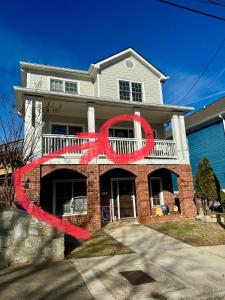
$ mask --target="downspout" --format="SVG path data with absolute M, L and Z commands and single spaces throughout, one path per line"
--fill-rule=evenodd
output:
M 220 115 L 217 116 L 222 120 L 224 132 L 225 135 L 225 121 L 224 117 L 220 114 Z

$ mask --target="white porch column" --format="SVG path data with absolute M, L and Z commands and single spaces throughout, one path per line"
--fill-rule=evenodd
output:
M 37 100 L 36 102 L 35 100 L 35 146 L 34 150 L 35 152 L 35 157 L 41 157 L 42 155 L 42 128 L 43 124 L 42 119 L 42 102 L 41 100 Z
M 181 138 L 179 122 L 179 118 L 178 114 L 174 114 L 171 119 L 171 123 L 173 136 L 173 139 L 176 143 L 177 157 L 179 162 L 182 163 L 183 161 L 182 143 Z
M 140 122 L 138 122 L 134 121 L 134 136 L 137 141 L 137 149 L 143 148 L 142 147 L 142 130 Z M 140 116 L 140 111 L 135 111 L 134 114 Z
M 25 114 L 24 133 L 24 146 L 23 151 L 24 159 L 26 160 L 30 160 L 31 156 L 33 140 L 34 133 L 34 129 L 32 117 L 33 107 L 33 101 L 30 99 L 25 99 Z
M 182 144 L 183 156 L 185 163 L 189 164 L 190 162 L 188 146 L 186 134 L 185 124 L 184 117 L 185 116 L 181 115 L 179 116 L 180 130 L 181 140 Z
M 95 108 L 93 104 L 88 104 L 87 114 L 88 124 L 88 132 L 95 132 Z

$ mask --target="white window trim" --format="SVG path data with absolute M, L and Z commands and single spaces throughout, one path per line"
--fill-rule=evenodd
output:
M 48 85 L 48 90 L 54 92 L 59 92 L 67 94 L 80 94 L 80 81 L 66 78 L 55 77 L 53 76 L 49 76 Z M 51 90 L 51 79 L 56 80 L 64 81 L 63 82 L 63 91 L 55 91 Z M 67 92 L 65 90 L 65 83 L 66 81 L 70 82 L 77 83 L 77 93 Z
M 86 179 L 54 179 L 53 182 L 53 215 L 56 215 L 56 183 L 61 182 L 86 182 Z M 62 215 L 62 216 L 66 216 L 83 215 L 87 215 L 87 210 L 86 212 L 80 213 L 67 213 Z M 86 190 L 87 188 L 87 183 L 86 185 Z
M 142 101 L 139 103 L 141 103 L 145 102 L 145 95 L 144 82 L 139 81 L 135 80 L 131 80 L 123 79 L 119 78 L 118 80 L 117 78 L 117 83 L 118 99 L 121 101 L 125 101 L 129 102 L 129 101 L 134 103 L 138 103 L 140 102 L 134 101 L 132 99 L 132 90 L 131 83 L 139 83 L 141 84 L 142 92 Z M 130 94 L 130 100 L 121 100 L 120 97 L 120 88 L 119 83 L 120 81 L 124 81 L 129 82 Z
M 50 134 L 52 134 L 52 125 L 58 125 L 67 126 L 67 131 L 68 133 L 68 128 L 69 126 L 73 126 L 82 127 L 84 133 L 85 129 L 85 125 L 83 124 L 79 124 L 75 123 L 77 124 L 72 123 L 56 122 L 49 122 L 50 128 Z M 69 135 L 71 136 L 72 136 L 74 135 Z M 68 137 L 68 134 L 66 134 L 67 135 Z
M 149 179 L 150 183 L 151 195 L 151 207 L 156 208 L 154 207 L 158 207 L 158 205 L 154 205 L 153 203 L 152 188 L 151 180 L 153 179 L 154 180 L 159 180 L 160 182 L 160 195 L 159 193 L 160 199 L 160 205 L 163 205 L 164 203 L 164 198 L 162 184 L 162 178 L 160 177 L 150 177 Z

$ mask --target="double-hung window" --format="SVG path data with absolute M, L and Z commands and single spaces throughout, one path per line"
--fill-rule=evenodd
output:
M 138 82 L 133 82 L 129 81 L 119 80 L 119 92 L 120 100 L 133 101 L 138 102 L 142 102 L 143 98 L 142 88 L 142 84 Z
M 120 98 L 121 100 L 125 100 L 129 101 L 130 99 L 130 85 L 128 81 L 119 81 L 119 86 Z
M 78 82 L 74 81 L 61 80 L 61 79 L 50 78 L 50 89 L 51 91 L 66 92 L 64 93 L 78 94 Z
M 52 134 L 56 134 L 71 135 L 76 135 L 78 133 L 83 131 L 83 126 L 76 125 L 56 124 L 52 124 Z
M 86 214 L 87 212 L 87 191 L 86 180 L 79 179 L 77 180 L 56 180 L 54 186 L 54 203 L 53 207 L 54 209 L 53 213 L 56 215 L 73 215 Z
M 73 93 L 77 94 L 78 92 L 77 82 L 75 82 L 65 81 L 65 92 L 68 93 Z
M 53 91 L 61 91 L 63 92 L 64 90 L 63 85 L 63 81 L 61 80 L 55 79 L 51 79 L 50 82 L 50 89 Z

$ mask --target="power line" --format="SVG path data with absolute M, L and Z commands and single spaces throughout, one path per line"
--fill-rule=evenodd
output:
M 188 7 L 172 2 L 171 2 L 164 0 L 156 0 L 156 1 L 166 4 L 179 8 L 192 12 L 196 13 L 209 17 L 222 21 L 225 21 L 225 18 L 219 16 L 213 15 L 209 13 L 204 12 L 193 8 Z
M 225 8 L 225 2 L 221 3 L 216 2 L 218 1 L 210 0 L 191 0 L 193 1 L 202 3 L 215 5 L 224 6 Z
M 213 62 L 214 61 L 221 50 L 225 41 L 225 38 L 224 38 L 219 45 L 219 46 L 214 54 L 210 60 L 207 64 L 203 71 L 187 92 L 179 102 L 180 102 L 184 101 L 187 96 L 189 96 L 189 95 L 199 82 L 204 75 L 206 73 Z
M 217 5 L 225 7 L 225 4 L 223 0 L 222 3 L 220 3 L 214 0 L 209 0 L 207 1 L 210 5 L 211 4 Z

